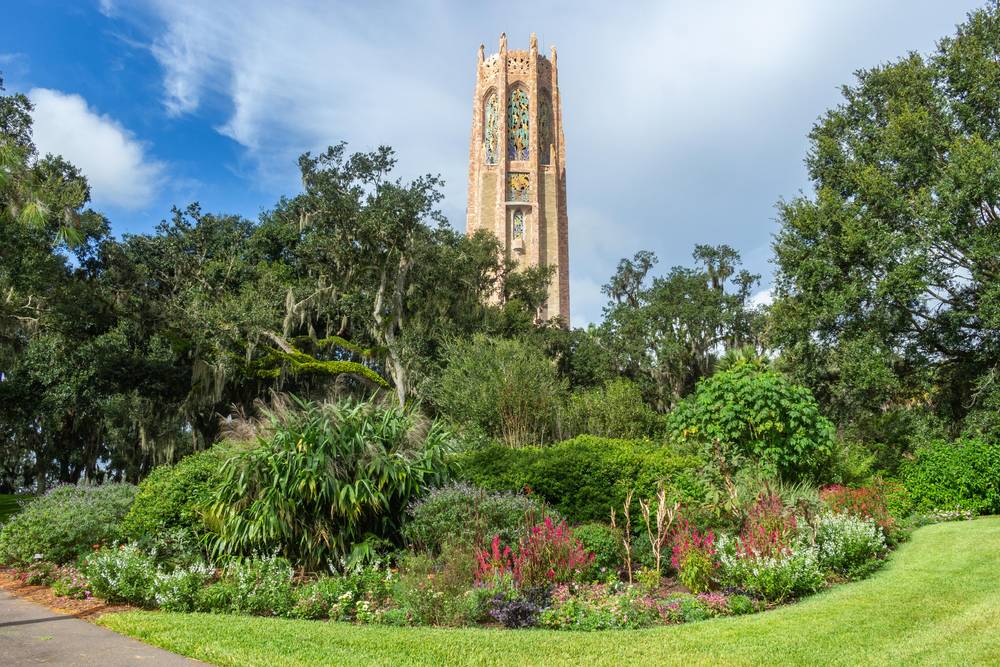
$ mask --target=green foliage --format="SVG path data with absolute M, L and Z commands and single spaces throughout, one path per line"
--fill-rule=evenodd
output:
M 554 436 L 557 418 L 563 409 L 566 391 L 566 383 L 558 378 L 556 368 L 538 347 L 527 341 L 498 339 L 477 335 L 469 339 L 456 340 L 450 344 L 445 354 L 447 365 L 441 374 L 433 393 L 435 401 L 443 413 L 456 422 L 478 426 L 486 433 L 512 446 L 544 443 Z
M 214 570 L 202 563 L 196 563 L 185 567 L 179 567 L 169 572 L 158 572 L 153 583 L 154 589 L 154 601 L 160 609 L 170 612 L 192 612 L 197 610 L 199 596 L 203 588 L 210 582 L 214 575 Z
M 389 388 L 389 383 L 375 371 L 361 363 L 348 360 L 324 360 L 318 359 L 294 348 L 288 350 L 272 349 L 264 356 L 255 362 L 256 375 L 266 378 L 279 378 L 283 369 L 292 374 L 309 373 L 316 373 L 334 376 L 341 374 L 351 374 L 363 378 L 378 387 Z
M 448 544 L 464 544 L 480 548 L 498 534 L 503 544 L 517 544 L 524 535 L 528 526 L 547 516 L 559 517 L 537 497 L 508 492 L 492 492 L 464 483 L 457 483 L 434 490 L 408 507 L 409 516 L 402 533 L 410 545 L 437 555 Z
M 644 401 L 639 387 L 628 379 L 616 378 L 601 387 L 577 392 L 571 395 L 563 427 L 563 433 L 586 434 L 604 437 L 632 439 L 659 436 L 662 429 L 662 419 Z
M 125 603 L 141 606 L 148 606 L 153 602 L 155 594 L 156 570 L 155 564 L 151 558 L 135 545 L 130 544 L 117 547 L 105 547 L 86 556 L 81 567 L 81 571 L 89 581 L 94 595 L 112 603 Z
M 119 538 L 121 523 L 136 495 L 136 488 L 129 484 L 109 484 L 97 486 L 83 485 L 57 487 L 44 495 L 31 499 L 22 510 L 0 529 L 0 562 L 15 564 L 30 563 L 38 553 L 45 560 L 59 564 L 70 562 L 91 549 L 92 545 L 110 543 Z
M 213 505 L 206 517 L 213 552 L 220 557 L 277 552 L 309 570 L 337 566 L 372 539 L 396 539 L 407 503 L 430 486 L 440 483 L 449 471 L 444 457 L 451 447 L 450 435 L 436 422 L 426 427 L 411 413 L 395 408 L 383 408 L 371 403 L 340 402 L 329 405 L 297 400 L 294 409 L 270 414 L 272 434 L 251 449 L 238 454 L 225 463 Z
M 416 623 L 427 625 L 460 626 L 473 624 L 484 617 L 484 599 L 475 594 L 475 577 L 477 562 L 473 550 L 469 545 L 455 545 L 447 548 L 438 559 L 424 554 L 407 554 L 400 564 L 400 575 L 393 598 L 412 618 Z
M 676 455 L 667 447 L 648 441 L 615 440 L 590 436 L 580 436 L 546 447 L 529 447 L 514 449 L 502 446 L 492 446 L 468 452 L 457 457 L 460 477 L 486 489 L 495 490 L 527 491 L 540 497 L 572 522 L 606 521 L 613 507 L 620 513 L 628 489 L 634 489 L 636 498 L 655 496 L 658 481 L 664 480 L 671 495 L 687 501 L 700 498 L 704 491 L 695 473 L 703 463 L 697 457 Z M 638 517 L 638 505 L 633 509 Z
M 1000 514 L 1000 444 L 976 439 L 962 439 L 954 441 L 937 441 L 917 450 L 914 459 L 903 465 L 902 479 L 911 496 L 913 507 L 916 511 L 949 510 L 956 509 L 969 510 L 981 514 Z
M 780 602 L 817 591 L 825 582 L 815 548 L 803 548 L 790 552 L 783 552 L 767 557 L 744 556 L 734 553 L 731 546 L 720 548 L 720 579 L 727 585 L 734 586 L 772 602 Z
M 139 485 L 136 498 L 122 524 L 123 534 L 133 540 L 145 540 L 177 528 L 187 529 L 199 534 L 203 532 L 202 512 L 209 507 L 224 463 L 237 452 L 231 444 L 220 444 L 202 452 L 189 455 L 174 465 L 157 466 Z
M 332 620 L 347 621 L 359 620 L 359 612 L 363 617 L 365 605 L 384 606 L 391 595 L 395 580 L 391 571 L 374 568 L 368 568 L 346 573 L 340 576 L 323 576 L 296 588 L 296 602 L 291 611 L 291 617 L 313 619 L 328 618 Z
M 807 388 L 792 383 L 779 373 L 760 370 L 751 364 L 742 364 L 700 382 L 694 394 L 680 404 L 668 415 L 667 424 L 670 434 L 680 442 L 694 443 L 708 459 L 721 459 L 729 469 L 738 469 L 749 464 L 762 467 L 774 474 L 791 479 L 823 479 L 823 465 L 828 462 L 834 446 L 834 427 L 821 413 L 814 398 Z
M 644 603 L 634 589 L 620 594 L 604 588 L 594 588 L 575 595 L 560 590 L 554 595 L 553 604 L 539 614 L 539 625 L 547 629 L 590 631 L 616 629 L 637 629 L 651 626 L 659 620 L 656 608 Z
M 254 615 L 285 616 L 289 614 L 295 602 L 293 583 L 293 569 L 287 559 L 276 557 L 257 557 L 234 562 L 227 566 L 223 574 L 223 580 L 232 584 L 232 612 Z
M 602 290 L 610 299 L 601 328 L 601 336 L 612 354 L 617 371 L 640 383 L 646 396 L 660 413 L 667 411 L 694 387 L 697 380 L 710 374 L 719 348 L 730 349 L 755 343 L 759 330 L 759 315 L 750 305 L 751 292 L 760 277 L 739 268 L 740 254 L 729 246 L 697 245 L 693 253 L 697 266 L 692 268 L 678 266 L 647 284 L 647 277 L 658 259 L 650 251 L 639 251 L 632 260 L 622 259 L 616 273 Z
M 842 575 L 854 577 L 862 576 L 871 570 L 876 563 L 876 559 L 886 551 L 886 542 L 884 533 L 874 520 L 846 514 L 826 513 L 817 520 L 815 531 L 815 542 L 820 566 Z
M 927 57 L 912 52 L 893 62 L 858 71 L 854 82 L 842 88 L 843 100 L 820 117 L 809 136 L 811 144 L 806 161 L 815 192 L 779 203 L 780 229 L 773 244 L 777 270 L 770 341 L 782 350 L 782 366 L 814 391 L 826 411 L 842 425 L 859 429 L 869 418 L 914 407 L 932 412 L 954 434 L 992 371 L 1000 350 L 1000 276 L 995 258 L 1000 254 L 1000 151 L 996 104 L 984 101 L 1000 99 L 1000 77 L 995 76 L 1000 40 L 1000 5 L 992 1 L 974 12 Z M 915 442 L 898 439 L 881 462 L 891 473 L 900 456 L 920 444 L 924 434 L 914 432 Z M 882 443 L 884 434 L 869 430 L 863 441 Z
M 716 564 L 712 553 L 707 549 L 701 549 L 693 548 L 686 551 L 679 563 L 678 578 L 692 593 L 702 593 L 710 590 L 715 576 Z
M 623 557 L 623 541 L 621 532 L 603 523 L 593 522 L 573 527 L 573 535 L 581 544 L 587 552 L 594 554 L 594 559 L 592 564 L 594 576 L 608 573 L 615 573 L 622 567 Z
M 28 497 L 19 496 L 11 494 L 0 494 L 0 526 L 11 517 L 19 512 L 23 503 L 27 501 Z

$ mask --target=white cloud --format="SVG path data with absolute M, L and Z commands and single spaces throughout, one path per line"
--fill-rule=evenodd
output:
M 756 293 L 750 297 L 750 306 L 755 307 L 768 306 L 772 304 L 774 300 L 773 295 L 773 291 L 771 288 L 767 288 Z
M 143 144 L 118 122 L 93 110 L 81 96 L 43 88 L 34 88 L 28 94 L 35 107 L 33 114 L 33 139 L 40 153 L 49 153 L 61 155 L 81 169 L 90 184 L 94 203 L 100 205 L 106 204 L 129 209 L 140 208 L 148 204 L 156 194 L 162 180 L 164 165 L 147 157 Z
M 693 243 L 728 243 L 739 249 L 765 248 L 773 226 L 773 203 L 804 185 L 802 163 L 808 130 L 821 111 L 837 102 L 838 86 L 849 81 L 853 70 L 932 45 L 968 9 L 929 1 L 803 3 L 799 0 L 707 0 L 698 3 L 655 0 L 609 5 L 605 2 L 515 0 L 483 5 L 438 0 L 430 3 L 334 3 L 321 0 L 147 0 L 156 24 L 143 26 L 163 74 L 163 104 L 170 115 L 200 114 L 218 120 L 217 130 L 242 145 L 258 184 L 286 193 L 297 185 L 296 154 L 348 139 L 354 151 L 387 144 L 398 150 L 401 176 L 440 171 L 446 181 L 444 210 L 457 228 L 463 227 L 471 101 L 478 43 L 486 42 L 488 54 L 497 50 L 497 34 L 506 30 L 511 49 L 526 49 L 530 30 L 538 32 L 541 51 L 557 43 L 568 157 L 573 322 L 598 320 L 603 300 L 598 291 L 620 258 L 643 248 L 658 252 L 662 269 L 689 262 Z M 745 254 L 749 270 L 768 273 L 766 252 Z

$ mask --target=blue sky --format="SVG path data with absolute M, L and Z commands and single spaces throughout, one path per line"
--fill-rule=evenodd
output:
M 776 229 L 774 203 L 809 187 L 803 165 L 809 129 L 821 113 L 838 102 L 840 85 L 851 82 L 853 71 L 894 59 L 912 50 L 927 52 L 979 3 L 960 0 L 653 2 L 437 2 L 225 1 L 21 0 L 5 4 L 0 29 L 0 65 L 8 90 L 28 93 L 36 103 L 36 142 L 44 152 L 61 153 L 82 168 L 91 180 L 95 207 L 107 213 L 116 233 L 148 231 L 169 215 L 170 206 L 199 201 L 206 210 L 256 216 L 280 196 L 298 191 L 296 155 L 345 140 L 357 151 L 387 144 L 398 149 L 401 177 L 438 172 L 446 179 L 444 211 L 456 228 L 463 229 L 471 104 L 478 44 L 495 52 L 499 33 L 506 30 L 511 48 L 526 48 L 530 32 L 537 31 L 541 50 L 557 45 L 566 134 L 573 322 L 599 321 L 604 298 L 599 292 L 621 257 L 649 248 L 660 256 L 660 270 L 689 262 L 694 243 L 727 243 L 740 250 L 748 268 L 764 275 L 759 298 L 766 300 L 771 271 L 769 244 Z

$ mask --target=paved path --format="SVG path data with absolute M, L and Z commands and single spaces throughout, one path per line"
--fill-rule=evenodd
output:
M 45 607 L 11 595 L 0 589 L 0 664 L 21 666 L 42 665 L 112 667 L 143 665 L 170 667 L 193 667 L 203 664 L 142 643 L 79 619 L 52 611 Z

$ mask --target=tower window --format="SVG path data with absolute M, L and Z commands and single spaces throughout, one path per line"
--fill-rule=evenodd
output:
M 550 164 L 550 146 L 554 143 L 553 134 L 552 109 L 550 93 L 546 90 L 542 90 L 539 101 L 538 137 L 539 135 L 539 160 L 541 164 L 546 165 Z
M 512 219 L 512 240 L 519 240 L 524 238 L 525 230 L 525 216 L 524 209 L 518 208 L 513 210 Z
M 512 160 L 529 160 L 529 99 L 527 93 L 519 87 L 511 88 L 507 114 L 507 125 L 508 135 L 507 140 L 508 158 Z
M 499 127 L 499 106 L 496 92 L 490 94 L 485 106 L 484 113 L 484 151 L 486 164 L 496 164 L 498 159 Z
M 507 180 L 507 201 L 528 202 L 530 197 L 530 181 L 529 174 L 521 172 L 508 173 Z

